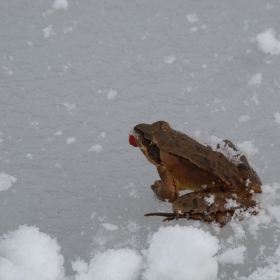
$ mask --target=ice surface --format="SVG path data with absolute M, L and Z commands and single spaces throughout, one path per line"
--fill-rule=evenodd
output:
M 131 269 L 121 271 L 120 277 L 134 277 L 144 280 L 144 275 L 159 274 L 163 267 L 156 268 L 156 260 L 149 259 L 153 254 L 164 262 L 168 260 L 157 240 L 170 247 L 174 257 L 170 262 L 178 269 L 174 273 L 187 274 L 178 264 L 188 253 L 184 232 L 191 241 L 188 245 L 195 258 L 202 265 L 213 262 L 218 271 L 205 269 L 214 280 L 259 279 L 279 279 L 280 202 L 279 143 L 280 132 L 279 23 L 279 0 L 271 0 L 267 3 L 261 0 L 233 1 L 191 1 L 139 1 L 28 1 L 0 1 L 0 14 L 2 23 L 0 27 L 1 74 L 0 97 L 0 189 L 5 190 L 0 192 L 0 236 L 15 236 L 18 248 L 7 248 L 11 258 L 1 255 L 1 273 L 9 271 L 7 278 L 18 272 L 20 279 L 45 279 L 47 275 L 37 274 L 44 269 L 34 260 L 42 258 L 51 271 L 57 270 L 50 279 L 57 277 L 74 280 L 78 277 L 92 277 L 96 270 L 105 271 L 105 264 L 101 265 L 99 259 L 110 260 L 110 269 L 117 269 L 118 259 L 131 260 Z M 160 217 L 143 217 L 148 212 L 172 212 L 172 205 L 156 200 L 150 187 L 159 177 L 155 168 L 148 162 L 139 149 L 128 144 L 127 135 L 129 128 L 141 123 L 151 123 L 159 120 L 168 121 L 173 128 L 192 136 L 200 130 L 200 139 L 209 139 L 210 146 L 214 147 L 224 139 L 229 139 L 248 157 L 264 184 L 263 193 L 254 195 L 260 209 L 257 217 L 246 212 L 242 221 L 235 218 L 223 228 L 198 221 L 179 220 L 163 223 Z M 202 235 L 208 242 L 205 248 L 220 246 L 216 253 L 193 249 Z M 29 255 L 20 235 L 25 233 L 27 243 L 32 248 L 27 235 L 34 239 L 33 246 L 41 249 Z M 237 164 L 241 155 L 222 145 L 220 150 Z M 193 273 L 197 268 L 186 261 L 184 265 Z M 207 200 L 210 205 L 213 197 L 209 196 Z M 72 267 L 72 262 L 76 264 L 75 271 Z

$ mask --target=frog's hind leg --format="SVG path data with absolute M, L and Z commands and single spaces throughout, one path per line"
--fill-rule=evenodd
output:
M 177 199 L 173 204 L 173 210 L 175 218 L 180 218 L 184 216 L 189 219 L 198 220 L 202 220 L 208 222 L 216 221 L 222 225 L 226 224 L 232 217 L 237 209 L 244 210 L 251 208 L 253 212 L 253 214 L 257 214 L 256 208 L 257 204 L 254 200 L 239 198 L 234 198 L 232 193 L 208 193 L 201 191 L 197 192 L 193 192 L 182 196 Z

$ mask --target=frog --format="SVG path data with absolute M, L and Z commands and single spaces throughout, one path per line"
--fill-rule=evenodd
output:
M 180 218 L 184 218 L 192 220 L 198 220 L 210 223 L 214 222 L 218 223 L 221 227 L 225 226 L 228 222 L 239 215 L 239 219 L 243 219 L 245 213 L 249 213 L 254 215 L 258 215 L 259 205 L 253 198 L 254 195 L 262 192 L 261 188 L 262 183 L 258 175 L 249 163 L 245 155 L 236 148 L 232 142 L 228 140 L 224 140 L 214 149 L 208 145 L 199 142 L 185 134 L 179 131 L 172 129 L 168 122 L 162 121 L 158 121 L 151 124 L 142 123 L 135 126 L 131 131 L 129 135 L 129 143 L 133 146 L 139 148 L 149 162 L 155 166 L 158 172 L 160 179 L 155 181 L 151 186 L 156 198 L 162 201 L 166 201 L 172 203 L 172 213 L 151 213 L 145 214 L 146 217 L 151 216 L 161 216 L 166 218 L 162 221 L 178 220 Z M 222 153 L 221 146 L 238 155 L 238 160 L 234 161 Z M 188 190 L 189 192 L 180 196 L 180 191 Z

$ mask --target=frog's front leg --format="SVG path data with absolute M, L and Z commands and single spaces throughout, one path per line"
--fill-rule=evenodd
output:
M 157 180 L 151 187 L 157 198 L 163 201 L 165 201 L 174 202 L 179 196 L 179 190 L 177 185 L 173 177 L 169 171 L 164 167 L 162 166 L 158 166 L 157 168 L 159 175 L 161 178 L 161 180 Z

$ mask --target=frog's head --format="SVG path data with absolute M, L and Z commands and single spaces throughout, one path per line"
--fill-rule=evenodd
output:
M 157 145 L 158 133 L 159 131 L 171 129 L 168 123 L 163 121 L 159 121 L 150 125 L 148 124 L 139 124 L 134 127 L 131 131 L 129 135 L 129 142 L 132 146 L 137 147 L 139 147 L 148 160 L 149 161 L 153 164 L 157 166 L 162 163 L 161 162 L 160 155 L 160 150 L 158 146 Z

